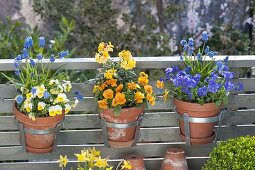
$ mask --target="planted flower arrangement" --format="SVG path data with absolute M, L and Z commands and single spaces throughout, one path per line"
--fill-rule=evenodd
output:
M 97 77 L 94 80 L 95 84 L 93 90 L 97 105 L 98 106 L 101 118 L 104 118 L 107 122 L 124 124 L 136 121 L 143 114 L 148 102 L 151 106 L 155 104 L 155 96 L 153 92 L 152 86 L 148 84 L 149 82 L 149 77 L 146 73 L 140 72 L 138 76 L 133 70 L 136 64 L 136 62 L 132 55 L 130 51 L 126 50 L 121 51 L 118 55 L 119 59 L 114 60 L 110 59 L 109 53 L 113 51 L 114 46 L 110 43 L 101 42 L 98 47 L 98 51 L 95 56 L 97 62 L 102 64 L 102 68 L 99 69 Z M 124 147 L 131 146 L 133 142 L 135 134 L 136 127 L 130 127 L 128 128 L 107 128 L 108 132 L 108 139 L 110 146 L 119 147 Z
M 80 170 L 112 170 L 114 166 L 110 166 L 108 163 L 108 158 L 101 158 L 101 154 L 100 151 L 95 150 L 95 148 L 91 149 L 90 148 L 86 150 L 85 149 L 81 150 L 81 153 L 78 153 L 74 155 L 77 157 L 78 164 L 77 169 Z M 117 170 L 119 170 L 119 168 L 122 170 L 131 170 L 132 166 L 131 165 L 128 161 L 124 160 L 122 160 L 116 169 Z M 63 169 L 61 170 L 64 170 L 67 165 L 68 161 L 68 159 L 66 155 L 64 156 L 60 155 L 60 159 L 58 160 L 59 164 L 59 167 Z M 70 169 L 73 170 L 73 168 Z
M 215 56 L 218 53 L 210 50 L 209 46 L 205 46 L 208 39 L 208 34 L 204 31 L 202 35 L 203 46 L 195 53 L 195 45 L 193 39 L 190 37 L 188 41 L 184 40 L 180 42 L 183 48 L 183 52 L 181 57 L 184 67 L 173 66 L 175 67 L 166 68 L 166 78 L 157 81 L 157 87 L 164 90 L 164 83 L 168 83 L 169 88 L 165 88 L 164 97 L 166 100 L 168 96 L 172 96 L 174 98 L 173 102 L 176 108 L 176 110 L 182 117 L 185 112 L 191 117 L 202 118 L 214 117 L 218 115 L 222 107 L 228 104 L 228 94 L 234 91 L 238 91 L 242 89 L 242 84 L 238 83 L 234 83 L 230 80 L 234 78 L 234 73 L 230 71 L 227 65 L 228 57 L 221 61 L 216 60 Z M 211 122 L 209 123 L 189 123 L 190 131 L 191 143 L 195 144 L 210 143 L 214 138 L 215 134 L 213 130 L 215 124 Z M 180 119 L 180 132 L 183 140 L 185 137 L 184 121 Z
M 62 122 L 65 116 L 72 108 L 76 107 L 78 102 L 77 98 L 69 99 L 66 94 L 71 91 L 72 87 L 71 83 L 68 79 L 67 74 L 60 69 L 54 71 L 50 70 L 51 63 L 54 63 L 56 57 L 53 53 L 50 57 L 49 63 L 42 65 L 43 55 L 43 51 L 45 47 L 45 40 L 42 36 L 38 40 L 38 44 L 33 44 L 32 36 L 25 39 L 23 52 L 14 59 L 15 71 L 16 77 L 11 78 L 3 74 L 17 89 L 18 94 L 15 99 L 13 110 L 15 117 L 20 124 L 24 127 L 25 135 L 26 150 L 33 153 L 46 153 L 52 151 L 55 135 L 55 134 L 50 129 L 56 127 L 61 122 Z M 63 58 L 69 53 L 66 51 L 59 52 L 59 58 Z M 46 133 L 41 131 L 42 134 L 38 134 L 39 130 L 47 130 L 52 132 Z M 32 132 L 30 131 L 36 131 L 38 132 Z

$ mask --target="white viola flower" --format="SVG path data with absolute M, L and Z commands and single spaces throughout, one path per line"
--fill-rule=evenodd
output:
M 65 114 L 69 113 L 70 109 L 71 111 L 71 106 L 69 104 L 65 104 Z
M 58 94 L 58 95 L 54 102 L 57 103 L 66 103 L 70 100 L 68 100 L 66 94 L 62 93 Z
M 39 102 L 37 108 L 40 112 L 41 111 L 45 108 L 46 104 L 43 102 Z
M 61 115 L 62 113 L 62 107 L 60 105 L 56 105 L 55 107 L 56 113 L 57 115 Z

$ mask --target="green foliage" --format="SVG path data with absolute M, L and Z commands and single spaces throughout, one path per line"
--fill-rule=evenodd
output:
M 245 136 L 246 137 L 241 137 L 230 139 L 226 141 L 221 141 L 213 150 L 210 154 L 210 158 L 205 165 L 204 164 L 203 170 L 253 170 L 255 166 L 255 160 L 254 162 L 255 154 L 255 137 Z
M 124 49 L 129 49 L 137 56 L 148 56 L 169 55 L 173 54 L 169 46 L 170 36 L 163 31 L 161 32 L 157 31 L 159 26 L 158 16 L 153 14 L 150 9 L 147 8 L 149 3 L 154 3 L 150 1 L 134 1 L 136 8 L 135 13 L 125 13 L 121 15 L 119 10 L 113 8 L 112 1 L 108 0 L 103 1 L 99 0 L 77 0 L 73 1 L 67 0 L 42 0 L 44 1 L 33 0 L 33 5 L 34 11 L 40 15 L 47 23 L 52 23 L 58 30 L 57 23 L 62 15 L 69 19 L 75 19 L 76 22 L 74 34 L 70 38 L 73 46 L 77 47 L 79 54 L 91 57 L 95 56 L 94 55 L 95 48 L 99 42 L 106 41 L 104 42 L 112 41 L 113 44 L 118 44 L 116 48 L 117 50 Z M 179 6 L 169 5 L 163 5 L 164 14 L 163 19 L 164 23 L 174 20 L 176 12 L 181 9 Z M 124 27 L 118 26 L 116 21 L 121 19 L 121 16 L 124 23 Z M 113 56 L 117 56 L 117 53 L 113 53 Z

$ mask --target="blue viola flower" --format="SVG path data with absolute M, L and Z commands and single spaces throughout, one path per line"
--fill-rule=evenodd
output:
M 209 92 L 213 93 L 217 93 L 220 87 L 221 86 L 217 83 L 212 81 L 210 83 L 209 81 L 208 90 Z
M 24 48 L 27 48 L 28 49 L 32 47 L 33 45 L 33 41 L 31 36 L 27 37 L 26 38 L 24 44 Z
M 208 40 L 208 35 L 206 31 L 203 31 L 202 34 L 202 41 L 207 42 Z
M 19 104 L 21 104 L 23 101 L 23 96 L 22 95 L 18 95 L 16 98 L 16 102 Z
M 36 64 L 34 60 L 30 58 L 29 61 L 30 59 L 30 64 L 31 66 L 35 66 Z
M 80 101 L 84 99 L 82 94 L 80 92 L 76 91 L 75 90 L 75 95 L 78 100 Z
M 192 47 L 194 46 L 194 42 L 193 38 L 189 38 L 188 43 L 189 46 Z
M 37 92 L 36 87 L 32 87 L 31 92 L 32 94 L 36 94 L 36 90 Z
M 234 77 L 234 73 L 232 72 L 226 71 L 222 73 L 222 74 L 226 80 L 232 79 Z
M 22 56 L 20 55 L 19 55 L 14 59 L 17 61 L 21 61 L 22 60 Z
M 19 69 L 15 69 L 15 75 L 18 76 L 20 75 L 20 70 Z
M 46 90 L 44 93 L 44 98 L 47 99 L 51 96 L 50 95 Z
M 234 84 L 233 84 L 229 81 L 227 81 L 224 85 L 225 89 L 227 92 L 233 90 L 235 88 Z
M 199 97 L 203 97 L 207 95 L 207 88 L 204 86 L 200 88 L 198 88 L 198 95 Z
M 39 60 L 42 60 L 43 58 L 42 54 L 40 52 L 37 56 L 38 61 Z
M 69 56 L 69 52 L 67 51 L 61 51 L 59 54 L 59 58 L 63 58 L 67 56 L 68 54 Z
M 186 86 L 190 88 L 193 88 L 197 86 L 197 82 L 193 79 L 190 78 L 186 80 Z
M 39 39 L 39 47 L 42 48 L 45 46 L 45 39 L 42 35 L 41 37 L 39 37 L 38 41 Z
M 55 62 L 55 58 L 53 54 L 51 54 L 50 58 L 50 62 Z
M 29 55 L 28 50 L 25 48 L 23 48 L 22 60 L 23 59 L 27 59 Z
M 199 82 L 201 78 L 201 74 L 198 73 L 193 77 L 196 82 Z
M 180 43 L 183 47 L 187 45 L 187 41 L 185 40 L 181 40 Z

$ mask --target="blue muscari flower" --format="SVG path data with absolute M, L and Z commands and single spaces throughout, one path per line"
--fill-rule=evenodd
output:
M 24 48 L 27 48 L 28 49 L 32 47 L 33 45 L 33 41 L 31 36 L 27 37 L 26 38 L 24 44 Z
M 208 40 L 208 35 L 206 31 L 203 31 L 202 34 L 202 40 L 205 42 L 209 41 Z
M 222 70 L 223 66 L 222 68 L 223 64 L 221 61 L 216 61 L 217 70 Z
M 20 75 L 20 70 L 19 69 L 15 69 L 15 75 L 18 76 Z
M 229 58 L 229 56 L 226 56 L 224 60 L 222 61 L 225 63 L 227 63 Z
M 55 58 L 53 54 L 51 54 L 50 58 L 50 62 L 55 62 Z
M 204 51 L 207 55 L 210 51 L 209 45 L 208 47 L 207 45 Z
M 202 54 L 200 53 L 198 53 L 197 56 L 198 61 L 202 62 Z
M 19 104 L 22 103 L 23 99 L 23 96 L 22 95 L 18 95 L 16 98 L 16 102 Z
M 75 95 L 78 100 L 83 100 L 83 95 L 79 92 L 77 91 L 76 90 Z
M 36 87 L 32 87 L 31 92 L 33 93 L 31 94 L 36 94 Z
M 39 47 L 42 48 L 45 46 L 45 39 L 42 35 L 41 37 L 39 37 L 38 41 L 39 39 Z
M 14 59 L 17 61 L 21 61 L 22 60 L 22 56 L 20 55 L 19 55 Z
M 50 95 L 46 90 L 44 93 L 44 98 L 46 99 L 50 97 Z
M 188 51 L 188 56 L 192 56 L 193 51 L 190 47 Z
M 187 45 L 187 41 L 185 40 L 181 40 L 180 43 L 183 47 Z
M 34 60 L 30 58 L 29 61 L 30 59 L 30 64 L 31 66 L 35 66 L 35 64 L 36 64 Z
M 27 50 L 28 49 L 24 48 L 23 49 L 22 59 L 27 59 L 29 55 Z
M 68 55 L 69 55 L 69 52 L 67 51 L 61 51 L 59 54 L 59 58 L 63 58 Z
M 182 62 L 183 60 L 183 56 L 181 54 L 180 59 Z
M 212 51 L 208 52 L 207 55 L 211 58 L 213 58 L 216 54 L 217 56 L 218 52 Z
M 43 58 L 42 54 L 40 52 L 37 56 L 38 61 L 39 60 L 42 60 Z
M 19 63 L 15 61 L 14 64 L 14 65 L 16 69 L 19 65 Z
M 186 67 L 184 71 L 185 71 L 185 73 L 189 74 L 191 70 L 191 66 L 187 66 L 189 67 Z
M 198 88 L 198 95 L 199 97 L 203 97 L 207 95 L 207 88 L 204 86 L 200 88 Z
M 234 89 L 235 88 L 234 83 L 233 85 L 230 81 L 226 81 L 226 83 L 224 85 L 226 91 L 228 92 Z
M 194 43 L 193 38 L 189 38 L 188 43 L 189 46 L 192 47 L 194 46 Z
M 201 74 L 197 73 L 193 78 L 196 82 L 199 82 L 201 78 Z

